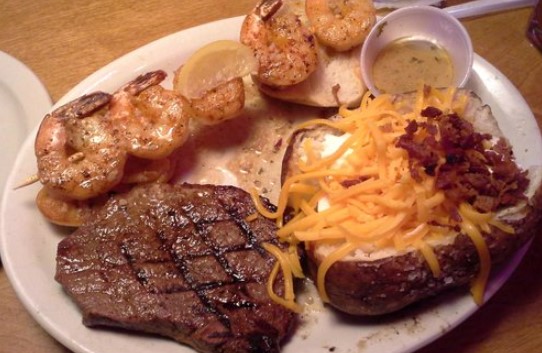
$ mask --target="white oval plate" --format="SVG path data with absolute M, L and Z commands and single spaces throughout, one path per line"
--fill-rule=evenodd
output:
M 28 67 L 10 55 L 0 51 L 0 105 L 1 109 L 0 124 L 2 132 L 2 138 L 0 138 L 0 164 L 3 168 L 0 172 L 0 199 L 3 188 L 21 145 L 33 127 L 38 123 L 51 107 L 52 103 L 48 93 L 41 81 Z
M 38 213 L 33 201 L 40 185 L 35 185 L 15 191 L 10 188 L 35 171 L 35 160 L 32 149 L 35 131 L 26 140 L 19 154 L 2 201 L 0 244 L 4 267 L 19 297 L 31 314 L 46 330 L 63 344 L 75 352 L 94 353 L 117 352 L 145 353 L 149 352 L 176 353 L 193 353 L 192 349 L 167 339 L 113 331 L 86 328 L 81 322 L 81 313 L 54 280 L 56 245 L 66 233 L 46 222 Z M 311 352 L 376 352 L 399 353 L 412 352 L 439 337 L 460 323 L 478 309 L 466 290 L 444 295 L 396 315 L 377 320 L 347 318 L 329 309 L 311 309 L 302 317 L 302 324 L 283 347 L 284 353 Z M 62 104 L 81 95 L 98 89 L 110 92 L 137 75 L 151 70 L 162 69 L 171 74 L 194 50 L 211 41 L 219 39 L 237 39 L 242 17 L 237 17 L 207 24 L 176 33 L 142 47 L 113 62 L 84 80 L 69 92 L 58 104 Z M 477 55 L 475 61 L 473 78 L 467 87 L 474 89 L 484 100 L 492 105 L 498 120 L 509 135 L 519 161 L 525 167 L 541 163 L 542 142 L 534 116 L 518 91 L 501 73 Z M 528 247 L 526 246 L 503 267 L 495 271 L 489 283 L 486 299 L 490 298 L 507 279 L 518 264 Z

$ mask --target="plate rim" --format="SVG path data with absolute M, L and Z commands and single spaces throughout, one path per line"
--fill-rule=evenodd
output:
M 13 85 L 8 86 L 18 99 L 22 97 L 21 101 L 27 101 L 28 99 L 23 97 L 27 97 L 30 91 L 32 95 L 32 104 L 21 106 L 25 111 L 26 115 L 37 115 L 43 113 L 43 110 L 51 109 L 53 101 L 44 83 L 34 71 L 27 65 L 14 56 L 4 51 L 0 51 L 0 61 L 3 65 L 0 66 L 0 74 L 4 74 L 9 71 L 12 76 L 14 71 L 18 77 L 23 79 L 18 81 Z M 29 132 L 34 126 L 31 125 L 26 127 Z M 32 90 L 28 90 L 27 85 L 32 84 Z M 22 83 L 20 82 L 24 82 L 25 87 L 21 87 Z M 0 75 L 0 78 L 5 76 Z
M 13 98 L 14 105 L 20 108 L 23 121 L 19 120 L 20 116 L 4 115 L 1 119 L 16 119 L 15 124 L 20 127 L 24 134 L 21 138 L 17 147 L 18 152 L 23 145 L 34 125 L 40 122 L 42 116 L 51 109 L 53 103 L 50 94 L 42 81 L 32 69 L 14 56 L 6 52 L 0 50 L 0 84 L 8 90 L 8 94 Z M 17 155 L 1 156 L 7 162 L 9 157 L 14 159 L 9 160 L 9 165 L 2 160 L 3 169 L 0 172 L 3 176 L 0 179 L 0 198 L 5 194 L 4 189 L 8 183 L 10 171 L 15 163 L 18 153 L 17 151 Z

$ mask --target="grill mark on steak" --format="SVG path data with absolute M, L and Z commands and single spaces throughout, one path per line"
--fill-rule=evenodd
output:
M 216 316 L 221 323 L 231 331 L 231 324 L 228 316 L 218 310 L 208 299 L 205 295 L 204 290 L 210 288 L 217 287 L 225 284 L 221 281 L 217 281 L 202 285 L 189 275 L 186 263 L 183 258 L 179 256 L 171 250 L 169 250 L 176 268 L 178 269 L 179 273 L 186 281 L 189 285 L 191 290 L 193 290 L 209 312 Z M 159 232 L 157 234 L 159 239 L 164 245 L 167 244 L 167 238 L 163 237 L 163 233 Z M 196 224 L 196 229 L 200 228 Z
M 101 325 L 121 327 L 166 335 L 204 352 L 278 352 L 280 342 L 291 329 L 294 317 L 293 313 L 270 300 L 265 289 L 265 284 L 275 259 L 262 248 L 261 242 L 265 241 L 280 245 L 274 233 L 274 223 L 261 217 L 249 223 L 245 218 L 255 210 L 249 195 L 239 189 L 231 187 L 154 185 L 135 188 L 134 192 L 114 198 L 99 212 L 97 220 L 93 220 L 59 243 L 56 278 L 82 309 L 85 324 L 90 326 Z M 113 242 L 107 252 L 114 253 L 115 242 L 118 255 L 116 262 L 126 267 L 126 271 L 119 269 L 114 275 L 137 284 L 141 289 L 129 285 L 129 300 L 141 295 L 153 302 L 165 295 L 185 298 L 178 306 L 191 305 L 189 315 L 197 322 L 204 320 L 208 324 L 184 323 L 184 318 L 177 318 L 186 326 L 178 328 L 174 318 L 160 317 L 154 319 L 146 318 L 148 308 L 131 308 L 135 312 L 129 314 L 113 312 L 108 308 L 96 307 L 86 290 L 79 288 L 81 278 L 89 280 L 88 270 L 92 269 L 102 282 L 114 287 L 109 292 L 124 291 L 123 284 L 111 284 L 109 266 L 100 262 L 86 268 L 84 262 L 95 257 L 94 253 L 84 253 L 87 242 L 99 242 L 103 239 L 93 240 L 93 236 L 106 238 L 107 243 Z M 194 201 L 189 193 L 199 189 L 212 201 Z M 119 229 L 106 230 L 104 235 L 101 230 L 104 223 L 120 221 Z M 160 197 L 149 196 L 160 192 L 168 202 L 146 205 Z M 130 200 L 129 205 L 123 208 L 120 197 Z M 283 283 L 279 278 L 275 289 L 280 293 Z M 168 193 L 179 194 L 181 201 L 171 197 Z M 157 327 L 148 327 L 147 319 Z M 174 320 L 163 325 L 160 320 Z M 157 316 L 158 308 L 150 314 Z
M 261 256 L 266 251 L 260 246 L 256 243 L 256 238 L 253 232 L 247 223 L 239 217 L 235 217 L 234 214 L 230 213 L 233 217 L 232 218 L 235 222 L 239 228 L 246 236 L 249 243 L 249 249 L 253 249 L 256 250 Z
M 223 255 L 227 252 L 231 251 L 234 249 L 222 248 L 222 249 L 216 246 L 209 238 L 209 232 L 207 231 L 208 227 L 200 224 L 196 224 L 196 228 L 201 236 L 203 240 L 209 247 L 212 251 L 212 254 L 224 270 L 226 274 L 234 279 L 234 282 L 243 282 L 244 280 L 243 276 L 232 269 Z M 235 249 L 237 251 L 247 250 L 246 246 L 240 246 Z

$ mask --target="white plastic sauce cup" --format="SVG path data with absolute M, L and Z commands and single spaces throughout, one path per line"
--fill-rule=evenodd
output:
M 413 39 L 426 40 L 436 44 L 445 49 L 449 54 L 454 67 L 454 76 L 453 85 L 457 87 L 463 87 L 468 80 L 471 73 L 474 55 L 470 36 L 461 23 L 454 17 L 441 9 L 429 6 L 413 6 L 395 10 L 384 17 L 373 27 L 365 41 L 361 53 L 360 61 L 362 77 L 370 92 L 376 96 L 380 94 L 373 81 L 372 69 L 375 60 L 382 49 L 392 42 L 405 37 Z

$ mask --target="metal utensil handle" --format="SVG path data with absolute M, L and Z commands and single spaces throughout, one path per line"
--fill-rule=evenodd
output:
M 499 1 L 493 0 L 474 0 L 466 3 L 445 8 L 446 11 L 456 18 L 461 18 L 478 16 L 495 12 L 530 6 L 534 6 L 537 2 L 537 0 L 503 0 Z

